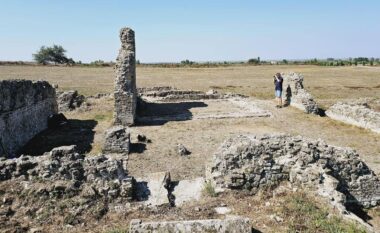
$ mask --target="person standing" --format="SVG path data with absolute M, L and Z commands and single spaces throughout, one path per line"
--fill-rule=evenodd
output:
M 283 83 L 283 79 L 280 73 L 276 73 L 274 76 L 275 94 L 275 98 L 276 96 L 277 103 L 276 107 L 279 108 L 283 107 L 282 106 L 282 97 Z

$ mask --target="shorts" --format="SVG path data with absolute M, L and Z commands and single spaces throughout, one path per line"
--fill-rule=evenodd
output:
M 282 90 L 275 90 L 275 95 L 277 98 L 281 98 L 282 94 Z

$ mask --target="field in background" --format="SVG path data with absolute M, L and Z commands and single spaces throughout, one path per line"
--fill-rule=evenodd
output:
M 272 77 L 275 72 L 287 72 L 292 71 L 302 73 L 305 77 L 304 85 L 313 95 L 321 105 L 326 107 L 341 99 L 354 99 L 362 97 L 373 97 L 380 98 L 380 67 L 333 67 L 284 65 L 268 66 L 239 66 L 208 68 L 162 68 L 140 67 L 137 70 L 137 84 L 139 87 L 158 86 L 173 86 L 184 89 L 205 90 L 214 89 L 226 92 L 230 91 L 247 95 L 261 99 L 269 99 L 273 98 L 273 82 Z M 98 93 L 113 92 L 114 69 L 109 67 L 99 68 L 73 67 L 54 67 L 32 66 L 0 66 L 0 79 L 42 79 L 54 84 L 58 84 L 60 89 L 66 90 L 74 89 L 85 95 L 92 95 Z

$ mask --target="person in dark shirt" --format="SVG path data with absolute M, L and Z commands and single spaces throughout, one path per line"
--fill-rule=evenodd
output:
M 283 79 L 280 73 L 276 73 L 274 76 L 275 94 L 275 98 L 276 96 L 277 103 L 276 107 L 279 108 L 283 107 L 282 106 L 282 97 L 283 83 Z

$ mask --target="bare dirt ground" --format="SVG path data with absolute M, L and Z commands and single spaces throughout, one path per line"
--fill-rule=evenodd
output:
M 334 121 L 326 117 L 307 115 L 291 107 L 279 109 L 274 108 L 272 75 L 277 72 L 295 71 L 305 75 L 305 87 L 322 107 L 327 107 L 338 101 L 360 98 L 380 98 L 380 68 L 354 67 L 342 67 L 338 68 L 307 66 L 234 66 L 222 68 L 138 68 L 137 81 L 139 87 L 172 86 L 182 89 L 202 90 L 215 89 L 221 92 L 232 92 L 246 95 L 261 109 L 271 112 L 273 117 L 226 118 L 218 119 L 211 118 L 197 119 L 192 117 L 180 121 L 168 120 L 159 124 L 139 124 L 132 128 L 133 150 L 129 157 L 128 169 L 131 175 L 138 176 L 152 172 L 170 171 L 174 179 L 194 178 L 205 174 L 205 166 L 219 145 L 230 136 L 247 133 L 252 134 L 283 133 L 294 135 L 301 135 L 314 139 L 320 138 L 332 145 L 354 148 L 376 173 L 380 175 L 380 135 L 363 129 Z M 112 93 L 114 73 L 112 68 L 41 67 L 0 66 L 0 79 L 18 78 L 31 79 L 43 79 L 58 85 L 62 90 L 77 89 L 81 94 L 90 95 L 98 93 Z M 88 155 L 100 153 L 104 131 L 112 124 L 113 104 L 112 99 L 91 100 L 87 111 L 77 110 L 64 115 L 74 121 L 73 127 L 84 128 L 91 133 L 90 142 L 83 146 Z M 257 228 L 266 232 L 289 229 L 289 222 L 281 223 L 266 220 L 269 216 L 260 217 L 260 213 L 273 213 L 274 210 L 262 203 L 265 198 L 255 202 L 247 197 L 241 197 L 245 205 L 251 202 L 258 214 L 252 214 L 252 219 L 256 219 L 254 223 Z M 201 100 L 178 111 L 185 111 L 188 116 L 196 116 L 212 113 L 222 114 L 238 110 L 223 103 L 219 105 Z M 188 156 L 179 156 L 175 150 L 179 143 L 185 145 L 192 153 Z M 154 210 L 134 216 L 125 216 L 126 220 L 133 217 L 150 218 L 161 218 Z M 194 211 L 195 206 L 189 206 L 181 215 L 184 219 L 199 217 Z M 135 138 L 137 134 L 143 134 L 152 142 L 143 144 L 137 143 Z M 372 209 L 373 225 L 379 226 L 380 211 Z M 108 230 L 111 225 L 119 226 L 120 222 L 111 220 L 113 215 L 108 215 Z M 206 209 L 198 215 L 205 217 L 216 217 Z M 252 208 L 235 212 L 251 216 Z M 211 203 L 230 199 L 223 197 L 207 201 Z M 87 121 L 93 122 L 90 128 L 80 126 Z M 244 208 L 231 200 L 231 204 L 235 209 Z M 174 210 L 167 211 L 168 216 L 178 216 Z M 73 132 L 70 142 L 75 141 L 76 132 Z M 202 206 L 202 202 L 194 204 Z M 186 214 L 188 210 L 192 214 Z

